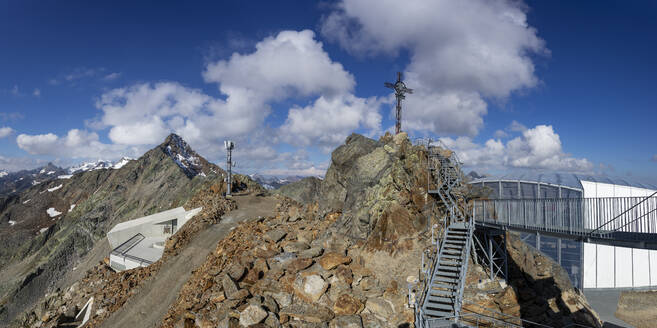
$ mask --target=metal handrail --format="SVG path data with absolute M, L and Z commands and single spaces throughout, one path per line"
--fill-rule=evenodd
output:
M 649 196 L 645 197 L 643 200 L 633 206 L 622 213 L 618 215 L 611 220 L 608 221 L 602 225 L 596 228 L 592 233 L 594 233 L 603 227 L 619 218 L 621 216 L 635 208 L 642 203 L 654 196 L 657 195 L 657 191 L 655 192 Z M 630 223 L 626 223 L 623 227 L 627 225 Z M 633 220 L 636 221 L 636 220 L 637 219 Z
M 607 239 L 615 238 L 614 233 L 622 232 L 652 234 L 657 234 L 657 197 L 615 197 L 611 198 L 558 198 L 518 199 L 478 199 L 473 201 L 473 210 L 474 218 L 480 223 L 489 223 L 502 226 L 514 227 L 540 231 L 554 232 L 583 237 L 591 237 Z M 604 220 L 609 216 L 614 216 L 613 220 Z M 608 229 L 601 230 L 601 226 Z

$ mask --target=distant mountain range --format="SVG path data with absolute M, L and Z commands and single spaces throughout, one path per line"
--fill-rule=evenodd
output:
M 32 186 L 58 179 L 69 179 L 75 174 L 91 171 L 105 169 L 118 169 L 134 159 L 125 157 L 115 162 L 110 161 L 100 160 L 93 162 L 87 162 L 68 168 L 62 168 L 50 163 L 42 167 L 30 170 L 24 170 L 13 172 L 0 171 L 0 196 L 21 192 Z
M 256 173 L 248 176 L 266 189 L 271 190 L 281 188 L 279 187 L 295 182 L 307 177 L 303 176 L 284 176 L 264 175 Z

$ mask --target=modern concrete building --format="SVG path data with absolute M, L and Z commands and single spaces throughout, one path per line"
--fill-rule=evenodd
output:
M 510 201 L 494 203 L 494 212 L 501 222 L 506 222 L 522 231 L 523 224 L 528 227 L 563 226 L 565 230 L 534 232 L 529 229 L 521 234 L 524 240 L 557 261 L 569 274 L 574 285 L 581 288 L 632 288 L 657 286 L 657 250 L 652 250 L 647 247 L 638 247 L 643 241 L 624 243 L 614 240 L 592 243 L 581 237 L 583 232 L 608 231 L 647 236 L 651 234 L 657 234 L 657 208 L 656 185 L 620 178 L 569 174 L 552 173 L 548 174 L 521 174 L 482 178 L 471 181 L 470 185 L 483 187 L 482 192 L 489 198 Z M 534 208 L 531 200 L 537 200 Z M 483 214 L 477 213 L 476 218 Z
M 198 208 L 188 211 L 181 207 L 173 209 L 136 219 L 117 224 L 108 232 L 107 237 L 110 244 L 113 250 L 110 254 L 110 266 L 117 271 L 122 271 L 142 266 L 144 267 L 149 265 L 160 259 L 163 253 L 166 239 L 177 232 L 185 223 L 201 211 L 203 208 Z

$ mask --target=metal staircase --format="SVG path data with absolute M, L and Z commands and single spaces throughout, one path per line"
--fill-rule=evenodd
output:
M 437 194 L 445 206 L 448 213 L 444 219 L 442 239 L 433 263 L 430 276 L 427 280 L 419 308 L 419 313 L 417 325 L 421 327 L 434 327 L 451 326 L 458 323 L 463 300 L 463 292 L 472 242 L 474 224 L 468 222 L 458 205 L 458 198 L 457 189 L 461 186 L 462 180 L 459 161 L 455 154 L 444 147 L 428 145 L 429 173 L 428 193 Z

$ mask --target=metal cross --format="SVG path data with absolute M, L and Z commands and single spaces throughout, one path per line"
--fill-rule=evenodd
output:
M 406 87 L 406 86 L 402 81 L 402 73 L 398 71 L 397 75 L 397 79 L 396 83 L 385 82 L 384 85 L 386 87 L 395 90 L 395 95 L 397 100 L 396 111 L 396 134 L 401 133 L 401 103 L 404 98 L 405 100 L 405 94 L 412 94 L 413 90 Z

